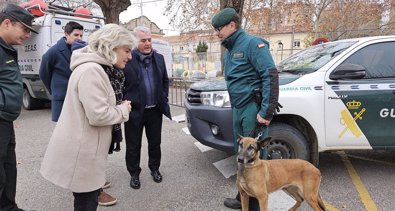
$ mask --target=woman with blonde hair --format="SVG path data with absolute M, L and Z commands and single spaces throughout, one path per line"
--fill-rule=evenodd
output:
M 43 177 L 54 184 L 72 191 L 74 196 L 74 211 L 87 211 L 96 210 L 98 205 L 98 196 L 105 181 L 105 170 L 107 155 L 119 150 L 119 144 L 122 139 L 122 134 L 120 124 L 128 120 L 131 109 L 130 101 L 122 101 L 122 93 L 124 77 L 122 70 L 131 58 L 131 50 L 136 44 L 136 39 L 128 30 L 115 24 L 107 24 L 88 37 L 88 45 L 81 49 L 74 51 L 71 58 L 70 65 L 72 71 L 62 111 L 47 148 L 40 171 Z

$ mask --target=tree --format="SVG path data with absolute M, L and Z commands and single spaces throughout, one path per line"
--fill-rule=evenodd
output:
M 196 53 L 203 53 L 207 52 L 208 46 L 206 42 L 204 40 L 203 42 L 199 41 L 199 43 L 196 49 Z
M 105 22 L 108 23 L 114 23 L 119 24 L 119 14 L 123 11 L 127 9 L 131 4 L 130 0 L 94 0 L 92 1 L 99 5 L 102 11 L 105 18 Z
M 380 28 L 381 20 L 384 9 L 381 0 L 360 0 L 356 2 L 345 2 L 342 0 L 333 0 L 333 1 L 329 8 L 322 13 L 321 19 L 321 23 L 319 23 L 319 33 L 326 36 L 331 40 L 345 39 L 345 38 L 369 36 L 377 35 L 381 34 Z
M 164 15 L 170 16 L 170 24 L 174 26 L 174 27 L 183 31 L 190 31 L 203 30 L 209 28 L 211 24 L 211 19 L 213 14 L 218 10 L 219 6 L 218 1 L 204 0 L 193 1 L 171 0 L 167 0 L 167 5 L 165 9 Z
M 319 30 L 319 26 L 321 22 L 321 18 L 322 14 L 329 6 L 332 2 L 334 0 L 306 0 L 306 13 L 309 14 L 313 14 L 311 15 L 312 31 L 314 32 L 318 32 Z
M 239 15 L 240 17 L 244 17 L 242 16 L 243 14 L 244 0 L 220 0 L 220 9 L 221 9 L 225 8 L 230 7 L 234 8 Z
M 102 13 L 105 19 L 105 23 L 114 23 L 119 24 L 119 14 L 123 11 L 127 9 L 131 4 L 130 0 L 92 0 L 94 1 L 88 0 L 52 0 L 52 1 L 48 3 L 51 4 L 69 8 L 76 8 L 81 6 L 86 7 L 90 9 L 95 13 L 95 10 L 101 10 Z
M 234 7 L 241 17 L 243 10 L 244 0 L 222 0 L 218 1 L 204 0 L 191 1 L 173 0 L 167 0 L 167 6 L 164 15 L 170 16 L 170 23 L 176 28 L 186 31 L 211 29 L 211 20 L 214 14 L 220 10 L 226 7 Z
M 384 24 L 385 29 L 384 29 L 387 34 L 395 34 L 395 0 L 391 0 L 386 9 L 387 10 L 389 14 L 388 17 L 388 21 Z
M 204 0 L 191 1 L 173 0 L 168 0 L 166 9 L 164 14 L 171 16 L 170 23 L 176 28 L 187 31 L 195 30 L 199 30 L 212 29 L 211 20 L 215 13 L 224 8 L 229 7 L 233 7 L 240 16 L 243 17 L 244 0 L 220 0 L 218 6 L 218 1 Z M 221 60 L 223 60 L 223 56 L 224 48 L 221 48 Z M 222 67 L 222 73 L 223 71 L 223 65 Z

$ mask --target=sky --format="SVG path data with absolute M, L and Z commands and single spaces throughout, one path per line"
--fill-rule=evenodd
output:
M 169 23 L 170 18 L 164 15 L 163 15 L 167 1 L 168 0 L 143 0 L 142 3 L 143 1 L 142 15 L 146 16 L 148 18 L 153 22 L 157 24 L 159 28 L 163 29 L 163 32 L 167 35 L 174 35 L 179 34 L 179 31 L 173 29 L 173 28 Z M 128 9 L 120 14 L 119 19 L 120 17 L 120 22 L 124 23 L 130 21 L 130 20 L 141 16 L 141 8 L 139 3 L 133 3 L 135 2 L 139 2 L 135 0 L 133 2 L 132 0 L 132 5 L 128 7 Z

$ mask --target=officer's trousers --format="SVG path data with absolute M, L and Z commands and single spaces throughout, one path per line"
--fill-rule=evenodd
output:
M 13 122 L 8 121 L 0 119 L 0 195 L 1 199 L 0 204 L 0 210 L 13 210 L 18 208 L 15 202 L 17 173 L 16 165 L 15 144 L 15 134 L 13 124 Z

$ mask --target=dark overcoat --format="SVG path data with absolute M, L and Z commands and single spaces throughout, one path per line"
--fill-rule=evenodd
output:
M 70 77 L 71 73 L 70 66 L 71 50 L 66 43 L 65 37 L 63 37 L 43 55 L 39 72 L 40 78 L 51 95 L 51 99 L 52 121 L 57 121 L 61 112 L 67 89 L 68 81 Z

